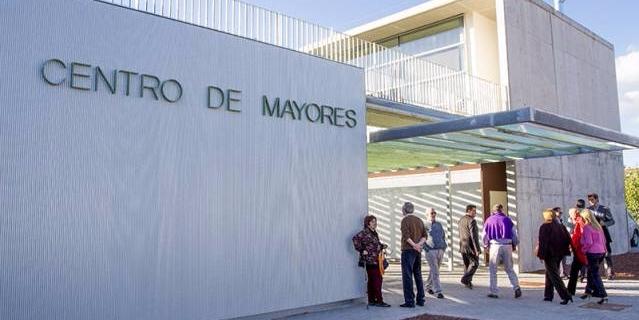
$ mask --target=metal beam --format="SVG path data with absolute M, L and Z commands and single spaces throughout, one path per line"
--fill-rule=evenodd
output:
M 621 148 L 639 148 L 639 138 L 579 120 L 528 107 L 520 109 L 449 120 L 433 123 L 415 125 L 379 131 L 371 134 L 370 139 L 371 143 L 422 136 L 429 136 L 440 134 L 506 126 L 526 123 L 530 123 L 557 129 L 565 132 L 578 134 L 619 144 Z

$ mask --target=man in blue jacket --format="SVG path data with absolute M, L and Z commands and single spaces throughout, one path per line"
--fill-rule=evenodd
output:
M 444 298 L 441 287 L 439 276 L 440 272 L 439 272 L 446 247 L 447 249 L 446 236 L 442 224 L 436 221 L 436 217 L 437 213 L 434 208 L 430 208 L 429 213 L 429 217 L 430 223 L 426 225 L 428 236 L 424 248 L 426 252 L 426 258 L 428 262 L 430 270 L 429 269 L 429 274 L 426 284 L 427 292 L 430 294 L 436 294 L 437 298 L 442 299 Z

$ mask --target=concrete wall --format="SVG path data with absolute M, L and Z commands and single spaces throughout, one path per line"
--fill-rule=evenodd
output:
M 449 265 L 451 249 L 454 255 L 453 259 L 455 266 L 463 265 L 458 249 L 459 240 L 458 221 L 465 213 L 466 204 L 476 204 L 478 211 L 478 225 L 482 228 L 482 212 L 480 182 L 480 169 L 465 170 L 451 171 L 452 191 L 452 219 L 449 209 L 449 194 L 446 184 L 445 172 L 373 178 L 369 178 L 369 212 L 378 218 L 378 229 L 381 240 L 389 245 L 392 258 L 399 259 L 401 254 L 401 233 L 400 226 L 403 215 L 401 209 L 404 203 L 408 201 L 415 205 L 416 214 L 426 222 L 430 219 L 425 212 L 432 206 L 438 213 L 438 221 L 442 223 L 449 237 L 452 229 L 452 243 L 449 238 L 449 249 L 446 253 L 444 264 Z
M 531 106 L 617 130 L 620 126 L 613 47 L 607 42 L 563 15 L 555 12 L 550 6 L 539 0 L 497 0 L 497 11 L 500 34 L 500 46 L 507 52 L 507 64 L 501 67 L 506 68 L 512 108 Z M 543 268 L 533 253 L 537 231 L 541 221 L 541 211 L 547 207 L 561 206 L 567 208 L 573 206 L 577 198 L 585 198 L 588 192 L 598 192 L 603 204 L 609 205 L 618 223 L 612 228 L 614 254 L 628 251 L 623 185 L 623 162 L 621 153 L 595 154 L 517 161 L 515 170 L 517 190 L 516 195 L 520 233 L 532 235 L 521 246 L 521 270 L 525 271 Z
M 467 45 L 469 64 L 469 72 L 473 75 L 496 83 L 500 83 L 497 31 L 496 21 L 489 18 L 483 15 L 473 11 L 464 15 L 464 20 L 467 38 Z
M 10 0 L 0 2 L 0 179 L 0 319 L 220 319 L 345 300 L 362 296 L 364 280 L 351 245 L 351 236 L 360 228 L 362 215 L 366 210 L 366 150 L 363 70 L 190 25 L 94 1 L 29 1 Z M 120 76 L 116 93 L 111 95 L 102 82 L 98 91 L 71 89 L 68 80 L 61 86 L 47 85 L 39 73 L 44 62 L 52 57 L 63 60 L 69 68 L 72 60 L 102 67 L 108 77 L 115 68 L 180 80 L 184 96 L 176 103 L 155 100 L 148 91 L 140 98 L 138 82 L 127 97 Z M 354 129 L 262 115 L 262 95 L 356 110 L 358 123 Z M 233 105 L 240 113 L 207 108 L 207 85 L 241 90 L 241 101 Z M 51 68 L 54 79 L 66 76 L 59 66 Z M 76 85 L 91 87 L 92 80 L 76 78 Z M 79 67 L 81 74 L 94 69 Z

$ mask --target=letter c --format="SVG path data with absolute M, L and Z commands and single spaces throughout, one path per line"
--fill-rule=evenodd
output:
M 66 66 L 63 61 L 62 61 L 58 59 L 49 59 L 42 65 L 41 72 L 43 78 L 49 85 L 56 86 L 63 84 L 66 80 L 66 77 L 62 77 L 62 79 L 56 82 L 52 81 L 47 75 L 47 67 L 48 65 L 53 63 L 59 65 L 62 69 L 66 70 Z

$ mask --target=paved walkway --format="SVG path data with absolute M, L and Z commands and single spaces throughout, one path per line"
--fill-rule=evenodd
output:
M 427 295 L 426 306 L 409 309 L 397 307 L 403 302 L 401 279 L 398 266 L 392 265 L 390 271 L 385 278 L 384 287 L 384 299 L 394 307 L 390 308 L 366 308 L 363 302 L 348 305 L 339 309 L 285 318 L 289 320 L 307 320 L 330 319 L 353 320 L 388 319 L 402 319 L 426 313 L 480 319 L 514 320 L 523 319 L 543 319 L 543 317 L 553 317 L 547 319 L 595 319 L 634 320 L 639 319 L 639 281 L 629 280 L 603 281 L 609 296 L 609 304 L 631 305 L 621 311 L 613 311 L 584 308 L 588 301 L 581 301 L 578 296 L 574 297 L 574 303 L 564 306 L 559 304 L 560 300 L 557 295 L 554 302 L 542 302 L 544 275 L 532 274 L 520 274 L 520 280 L 523 290 L 523 297 L 515 300 L 507 278 L 503 271 L 499 271 L 500 299 L 493 299 L 486 297 L 488 285 L 488 274 L 480 269 L 473 282 L 475 287 L 472 291 L 459 284 L 460 273 L 453 273 L 442 275 L 442 286 L 447 299 L 440 299 Z M 584 284 L 579 284 L 578 293 L 583 292 Z M 427 276 L 427 271 L 424 271 L 424 280 Z M 594 297 L 590 302 L 594 304 Z

